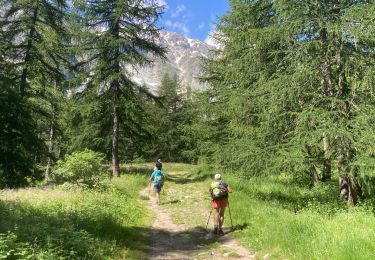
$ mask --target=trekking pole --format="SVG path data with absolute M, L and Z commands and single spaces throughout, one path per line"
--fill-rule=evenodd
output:
M 212 209 L 211 209 L 207 222 L 205 230 L 207 231 L 208 224 L 210 219 L 210 217 L 212 213 Z
M 233 230 L 233 225 L 231 213 L 229 201 L 228 200 L 228 204 L 229 214 L 231 223 L 231 227 Z

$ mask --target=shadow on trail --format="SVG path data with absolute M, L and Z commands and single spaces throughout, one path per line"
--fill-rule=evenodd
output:
M 173 182 L 177 184 L 185 184 L 189 183 L 205 181 L 206 179 L 210 178 L 210 174 L 208 173 L 202 173 L 201 171 L 190 173 L 192 172 L 178 172 L 178 174 L 170 175 L 168 175 L 167 180 Z
M 161 256 L 169 256 L 174 254 L 172 253 L 187 253 L 191 254 L 195 251 L 201 250 L 207 247 L 207 248 L 218 241 L 223 241 L 230 240 L 232 237 L 223 235 L 221 236 L 215 235 L 201 227 L 197 227 L 184 231 L 172 232 L 161 229 L 156 229 L 152 230 L 152 235 L 158 237 L 157 241 L 152 245 L 152 257 Z M 227 234 L 234 231 L 230 231 L 224 234 Z
M 9 230 L 17 236 L 17 241 L 23 243 L 29 243 L 34 247 L 44 250 L 56 250 L 58 257 L 70 257 L 73 251 L 76 258 L 90 258 L 98 259 L 112 257 L 115 252 L 113 246 L 131 249 L 142 253 L 152 253 L 152 255 L 165 255 L 170 253 L 183 251 L 188 252 L 201 249 L 214 243 L 219 240 L 222 241 L 228 239 L 224 236 L 215 236 L 208 232 L 202 227 L 198 227 L 183 231 L 173 232 L 162 229 L 148 228 L 132 226 L 125 226 L 109 215 L 104 212 L 93 215 L 85 214 L 81 211 L 64 211 L 57 209 L 51 209 L 50 213 L 26 203 L 0 200 L 0 233 L 7 233 Z M 153 237 L 158 237 L 155 243 L 150 245 Z M 166 203 L 178 203 L 177 199 Z M 229 233 L 239 229 L 235 227 Z M 101 252 L 98 256 L 99 249 Z
M 171 204 L 176 204 L 181 202 L 182 201 L 178 199 L 174 199 L 176 200 L 172 200 L 159 203 L 162 205 Z

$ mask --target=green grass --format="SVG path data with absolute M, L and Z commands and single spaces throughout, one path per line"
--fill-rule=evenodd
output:
M 0 258 L 15 259 L 111 259 L 140 258 L 143 252 L 147 250 L 147 233 L 150 222 L 150 214 L 139 202 L 138 192 L 147 182 L 146 176 L 130 174 L 113 181 L 114 187 L 104 192 L 89 190 L 65 190 L 58 188 L 45 190 L 32 188 L 26 189 L 0 191 L 0 242 Z
M 135 164 L 126 166 L 126 174 L 121 178 L 113 180 L 114 187 L 101 192 L 91 190 L 37 189 L 33 188 L 25 189 L 0 191 L 0 258 L 14 259 L 140 259 L 149 248 L 148 243 L 152 216 L 140 201 L 138 193 L 141 188 L 146 186 L 154 164 Z M 225 173 L 224 178 L 234 190 L 230 197 L 230 205 L 233 221 L 237 229 L 233 234 L 260 259 L 269 252 L 274 259 L 375 259 L 375 221 L 373 204 L 367 203 L 357 207 L 349 207 L 339 201 L 336 180 L 310 189 L 302 179 L 298 181 L 286 175 L 245 180 Z M 174 221 L 191 229 L 205 227 L 210 207 L 208 188 L 212 176 L 219 171 L 206 166 L 166 163 L 163 168 L 168 177 L 162 196 L 162 208 L 171 214 Z M 199 258 L 198 252 L 207 252 L 220 246 L 210 242 L 193 256 Z M 229 211 L 226 210 L 226 224 L 229 225 Z
M 235 234 L 244 245 L 258 252 L 269 253 L 275 258 L 302 259 L 375 259 L 375 220 L 373 208 L 362 206 L 351 208 L 342 203 L 338 199 L 336 183 L 323 184 L 317 187 L 309 188 L 297 183 L 292 179 L 282 175 L 282 176 L 248 180 L 239 179 L 232 176 L 226 178 L 235 191 L 231 197 L 231 204 L 232 215 L 235 223 L 247 227 Z
M 339 200 L 336 180 L 313 187 L 309 187 L 308 180 L 294 179 L 285 174 L 247 180 L 228 174 L 223 174 L 224 178 L 234 190 L 230 197 L 230 206 L 234 225 L 237 230 L 233 233 L 249 251 L 256 252 L 257 259 L 262 259 L 264 255 L 271 254 L 271 259 L 375 259 L 375 224 L 374 209 L 370 203 L 356 207 L 349 207 Z M 207 190 L 212 177 L 218 171 L 208 167 L 194 166 L 179 164 L 170 165 L 166 164 L 165 171 L 170 173 L 170 180 L 166 183 L 165 204 L 161 206 L 168 211 L 176 223 L 191 227 L 205 227 L 210 206 Z M 226 226 L 230 224 L 228 209 L 226 215 Z M 209 248 L 215 248 L 214 244 Z

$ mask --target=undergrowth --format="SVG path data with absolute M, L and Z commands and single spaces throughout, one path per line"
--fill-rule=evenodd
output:
M 14 190 L 5 190 L 0 192 L 0 258 L 5 259 L 110 259 L 139 258 L 146 249 L 147 238 L 145 234 L 148 218 L 144 208 L 138 203 L 138 191 L 145 185 L 147 178 L 141 175 L 127 174 L 113 181 L 113 187 L 107 190 L 65 189 L 58 188 L 45 190 L 33 188 Z
M 337 185 L 335 181 L 320 184 L 316 187 L 309 187 L 308 184 L 292 178 L 291 176 L 285 175 L 246 179 L 230 175 L 226 178 L 235 191 L 230 198 L 232 214 L 235 223 L 246 228 L 236 234 L 243 244 L 255 251 L 266 253 L 270 253 L 273 258 L 304 259 L 375 259 L 375 221 L 373 205 L 371 201 L 366 201 L 356 207 L 350 207 L 340 201 L 338 196 Z

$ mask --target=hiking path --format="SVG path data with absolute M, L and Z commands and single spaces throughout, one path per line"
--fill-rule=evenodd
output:
M 200 177 L 183 170 L 167 172 L 167 180 L 161 193 L 161 204 L 157 205 L 152 189 L 149 197 L 149 186 L 140 191 L 141 197 L 146 198 L 143 202 L 150 210 L 154 215 L 154 219 L 149 236 L 151 243 L 149 252 L 147 254 L 147 259 L 194 259 L 198 260 L 209 259 L 255 259 L 255 255 L 240 245 L 238 241 L 233 237 L 228 212 L 226 212 L 226 219 L 223 229 L 225 234 L 221 236 L 212 234 L 213 218 L 213 212 L 210 218 L 207 231 L 206 230 L 206 224 L 210 214 L 210 201 L 208 190 L 210 181 L 205 178 Z

